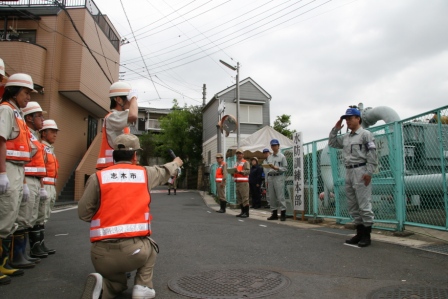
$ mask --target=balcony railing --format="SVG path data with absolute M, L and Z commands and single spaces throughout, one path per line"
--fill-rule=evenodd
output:
M 58 2 L 62 7 L 66 8 L 83 7 L 87 9 L 90 13 L 95 21 L 102 30 L 103 32 L 108 38 L 116 50 L 119 51 L 120 41 L 114 30 L 113 31 L 111 27 L 93 0 L 59 0 Z M 57 1 L 41 0 L 19 0 L 14 2 L 8 1 L 0 1 L 0 6 L 17 7 L 26 7 L 33 8 L 31 7 L 54 6 L 58 6 Z
M 161 130 L 160 123 L 157 119 L 148 119 L 147 122 L 147 130 Z

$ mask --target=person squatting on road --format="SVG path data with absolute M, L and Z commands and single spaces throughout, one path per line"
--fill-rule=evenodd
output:
M 218 166 L 216 169 L 215 178 L 216 187 L 219 203 L 220 201 L 220 210 L 219 210 L 215 212 L 221 213 L 225 213 L 226 211 L 226 207 L 227 203 L 226 198 L 226 180 L 228 172 L 227 171 L 227 165 L 225 161 L 224 162 L 224 157 L 222 153 L 217 153 L 216 158 Z
M 23 270 L 18 269 L 11 267 L 9 258 L 11 249 L 13 235 L 19 227 L 17 220 L 22 202 L 26 204 L 29 197 L 29 190 L 25 180 L 24 165 L 31 161 L 31 149 L 30 133 L 24 120 L 21 108 L 25 108 L 30 100 L 32 92 L 35 92 L 33 82 L 31 76 L 21 73 L 10 75 L 5 85 L 5 89 L 0 106 L 0 208 L 0 284 L 7 284 L 11 282 L 10 276 L 20 276 L 24 274 Z
M 271 212 L 272 210 L 272 215 L 266 220 L 278 220 L 278 210 L 280 207 L 281 213 L 280 221 L 286 221 L 286 215 L 285 186 L 285 179 L 284 174 L 287 170 L 287 162 L 286 158 L 283 154 L 279 152 L 280 146 L 280 142 L 276 139 L 272 139 L 270 143 L 273 154 L 268 156 L 266 160 L 267 164 L 269 164 L 271 168 L 265 168 L 268 170 L 267 174 L 268 190 Z
M 243 150 L 239 148 L 236 151 L 237 160 L 235 166 L 234 180 L 236 183 L 236 191 L 237 201 L 240 206 L 241 210 L 240 214 L 236 215 L 236 217 L 246 218 L 249 217 L 249 181 L 250 165 L 248 161 L 243 158 Z
M 130 84 L 126 82 L 120 81 L 112 84 L 109 91 L 110 103 L 110 107 L 111 111 L 105 116 L 103 124 L 102 135 L 102 141 L 96 167 L 99 170 L 114 165 L 112 156 L 113 148 L 113 142 L 118 135 L 125 134 L 129 134 L 130 130 L 127 124 L 136 122 L 138 117 L 138 105 L 137 100 L 138 94 L 137 90 L 133 90 Z
M 343 149 L 343 158 L 346 169 L 345 188 L 349 213 L 353 219 L 356 229 L 356 235 L 350 239 L 346 240 L 347 244 L 356 244 L 360 247 L 365 247 L 371 245 L 371 233 L 374 217 L 371 201 L 372 188 L 371 181 L 372 175 L 375 171 L 377 166 L 377 155 L 375 141 L 373 135 L 370 131 L 364 130 L 361 126 L 362 120 L 360 111 L 356 108 L 350 106 L 337 122 L 329 134 L 329 146 L 338 149 Z M 337 134 L 343 126 L 341 121 L 345 120 L 350 133 L 338 136 Z
M 128 288 L 126 272 L 137 270 L 132 294 L 132 298 L 155 298 L 155 292 L 153 285 L 153 271 L 159 246 L 151 239 L 150 189 L 160 185 L 164 185 L 184 162 L 177 156 L 172 162 L 159 166 L 142 166 L 136 165 L 137 156 L 136 151 L 141 149 L 138 137 L 131 134 L 122 134 L 115 139 L 113 157 L 116 164 L 96 172 L 89 177 L 83 194 L 78 204 L 78 214 L 80 219 L 90 223 L 91 258 L 93 266 L 98 273 L 92 273 L 88 277 L 82 298 L 99 298 L 102 292 L 102 299 L 113 298 Z
M 256 157 L 252 157 L 251 160 L 251 167 L 249 177 L 249 181 L 250 193 L 252 196 L 252 208 L 257 209 L 261 208 L 261 189 L 262 179 L 263 169 L 258 163 L 258 158 Z

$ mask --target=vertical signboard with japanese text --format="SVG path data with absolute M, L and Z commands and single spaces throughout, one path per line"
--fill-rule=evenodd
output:
M 293 136 L 293 144 L 294 142 L 293 150 L 293 164 L 294 186 L 294 194 L 293 199 L 294 203 L 294 210 L 300 211 L 304 211 L 304 193 L 303 189 L 304 185 L 303 170 L 303 147 L 302 132 L 296 132 Z

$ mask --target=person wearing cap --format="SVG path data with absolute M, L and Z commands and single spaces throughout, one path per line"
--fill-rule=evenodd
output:
M 41 250 L 48 255 L 55 254 L 56 250 L 46 246 L 45 237 L 45 224 L 48 222 L 57 197 L 55 185 L 57 180 L 58 175 L 59 163 L 55 154 L 54 144 L 56 141 L 59 129 L 55 121 L 51 119 L 47 120 L 44 120 L 42 129 L 40 130 L 41 140 L 42 144 L 43 144 L 47 159 L 45 165 L 47 174 L 42 180 L 48 196 L 46 200 L 39 203 L 44 206 L 38 209 L 43 209 L 45 215 L 41 215 L 30 233 L 30 240 L 33 244 L 32 247 L 36 249 L 31 251 L 31 257 L 38 257 Z M 44 255 L 40 257 L 45 257 L 45 254 Z
M 264 148 L 262 152 L 264 157 L 264 159 L 262 163 L 262 165 L 268 165 L 267 160 L 267 159 L 271 154 L 270 150 L 268 148 Z M 268 193 L 267 190 L 268 190 L 267 175 L 269 169 L 263 166 L 263 170 L 264 184 L 265 192 Z M 270 205 L 269 198 L 267 198 L 267 205 L 263 208 L 270 209 Z
M 177 183 L 178 177 L 179 177 L 181 173 L 181 169 L 179 168 L 178 168 L 174 175 L 170 177 L 170 179 L 168 181 L 168 194 L 166 195 L 170 195 L 171 188 L 174 192 L 174 195 L 176 195 Z
M 346 169 L 345 188 L 349 213 L 353 219 L 356 229 L 356 235 L 350 239 L 346 240 L 346 243 L 363 247 L 371 245 L 371 233 L 374 217 L 371 201 L 372 188 L 371 181 L 372 176 L 377 166 L 377 155 L 375 141 L 373 135 L 370 131 L 364 130 L 361 126 L 362 120 L 361 113 L 356 107 L 350 106 L 337 122 L 329 134 L 329 146 L 335 148 L 343 150 L 343 158 Z M 344 119 L 350 132 L 339 136 L 337 135 L 344 125 L 342 123 Z
M 46 113 L 37 102 L 30 101 L 22 110 L 25 122 L 30 132 L 31 147 L 33 148 L 31 161 L 24 166 L 25 175 L 25 179 L 30 192 L 29 199 L 25 202 L 21 203 L 17 220 L 18 228 L 13 235 L 13 248 L 10 257 L 12 266 L 18 268 L 33 268 L 41 259 L 30 257 L 26 252 L 26 248 L 29 238 L 29 233 L 35 225 L 38 215 L 40 201 L 47 199 L 47 193 L 43 186 L 42 180 L 46 173 L 45 163 L 46 157 L 43 144 L 38 139 L 38 130 L 42 129 L 43 125 L 43 113 Z M 30 242 L 31 251 L 33 251 L 32 242 Z
M 269 166 L 267 173 L 267 178 L 269 187 L 268 190 L 270 204 L 270 208 L 272 212 L 271 216 L 266 219 L 269 220 L 278 220 L 278 209 L 280 209 L 281 213 L 280 221 L 286 221 L 286 205 L 284 189 L 285 189 L 285 181 L 284 174 L 287 170 L 287 162 L 286 158 L 280 151 L 280 144 L 278 139 L 272 139 L 270 143 L 273 154 L 268 156 L 265 161 Z
M 236 183 L 236 191 L 237 201 L 240 206 L 241 210 L 240 214 L 236 215 L 236 217 L 246 218 L 249 217 L 249 181 L 250 165 L 248 161 L 243 158 L 243 150 L 240 148 L 236 150 L 236 154 L 237 160 L 235 166 L 234 180 Z
M 218 199 L 220 203 L 220 210 L 219 210 L 215 212 L 221 213 L 225 213 L 226 211 L 226 207 L 227 203 L 226 198 L 226 180 L 228 172 L 227 171 L 227 165 L 225 161 L 224 162 L 224 157 L 222 153 L 217 153 L 216 156 L 217 163 L 218 165 L 216 169 L 215 178 L 216 187 L 217 191 Z
M 113 155 L 114 165 L 98 171 L 90 176 L 86 184 L 84 192 L 78 204 L 78 214 L 80 219 L 90 223 L 91 258 L 94 268 L 99 273 L 92 273 L 88 277 L 82 298 L 99 298 L 102 289 L 102 298 L 114 298 L 122 292 L 127 289 L 127 281 L 126 272 L 137 270 L 132 294 L 132 298 L 155 298 L 152 279 L 155 262 L 158 250 L 157 244 L 150 238 L 151 232 L 151 219 L 150 208 L 151 200 L 150 189 L 165 184 L 184 162 L 177 156 L 172 162 L 159 166 L 143 166 L 135 165 L 137 157 L 136 151 L 141 149 L 138 137 L 131 134 L 122 134 L 115 139 Z
M 249 177 L 249 181 L 250 193 L 252 196 L 252 208 L 257 209 L 261 208 L 261 190 L 262 178 L 263 170 L 258 163 L 258 158 L 256 157 L 252 157 L 251 160 L 251 165 Z
M 104 117 L 102 132 L 102 141 L 96 165 L 96 169 L 100 170 L 112 165 L 113 165 L 113 160 L 112 156 L 114 139 L 122 133 L 129 134 L 130 132 L 129 124 L 137 121 L 138 115 L 138 105 L 137 100 L 138 94 L 136 90 L 133 90 L 130 84 L 123 81 L 112 83 L 109 90 L 110 106 L 111 111 Z
M 24 165 L 31 161 L 31 153 L 30 132 L 23 118 L 23 114 L 20 108 L 25 108 L 30 100 L 34 85 L 31 76 L 22 73 L 18 73 L 10 76 L 5 86 L 5 91 L 2 97 L 0 108 L 0 118 L 1 122 L 0 131 L 0 241 L 0 284 L 7 284 L 12 280 L 7 276 L 19 276 L 24 274 L 23 270 L 11 268 L 9 259 L 12 241 L 12 234 L 16 231 L 18 226 L 16 222 L 18 216 L 20 204 L 27 201 L 29 196 L 29 189 L 25 182 Z

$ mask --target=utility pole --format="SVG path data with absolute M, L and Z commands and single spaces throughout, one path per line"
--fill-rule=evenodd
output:
M 207 105 L 206 104 L 206 84 L 203 84 L 203 93 L 202 91 L 203 97 L 203 106 Z

